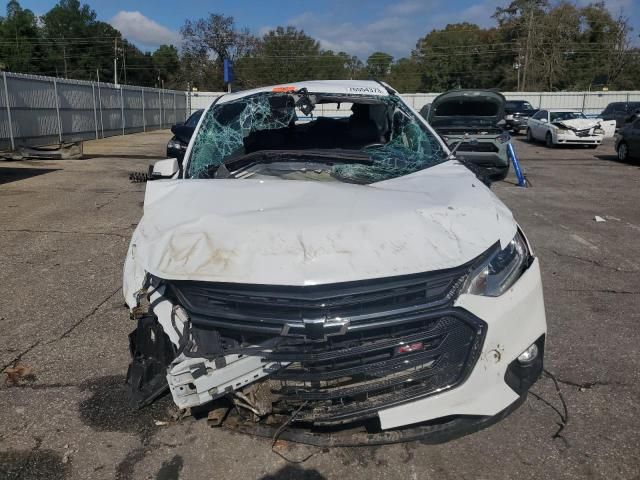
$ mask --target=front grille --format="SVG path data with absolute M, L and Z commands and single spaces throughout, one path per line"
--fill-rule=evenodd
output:
M 348 333 L 342 337 L 333 337 L 324 342 L 288 342 L 274 348 L 272 352 L 266 354 L 266 360 L 287 365 L 269 376 L 272 388 L 280 400 L 274 406 L 286 413 L 302 407 L 295 421 L 324 425 L 346 423 L 376 415 L 377 410 L 395 405 L 454 387 L 464 380 L 473 367 L 480 351 L 485 330 L 483 322 L 460 309 L 448 309 L 426 315 L 419 321 L 394 327 L 381 328 L 360 332 Z M 419 349 L 406 353 L 399 353 L 398 348 L 407 345 L 420 345 Z
M 470 270 L 498 247 L 494 246 L 476 259 L 458 268 L 427 273 L 371 280 L 302 287 L 286 286 L 230 284 L 184 281 L 169 281 L 170 292 L 189 314 L 196 339 L 212 338 L 205 334 L 214 332 L 221 349 L 219 356 L 232 352 L 258 356 L 277 367 L 266 379 L 271 390 L 274 414 L 288 415 L 298 410 L 295 421 L 319 425 L 334 425 L 374 417 L 378 410 L 452 388 L 464 381 L 474 366 L 482 347 L 486 326 L 484 322 L 462 309 L 452 306 Z M 269 350 L 254 346 L 271 339 Z M 405 353 L 399 349 L 408 345 L 412 348 Z
M 330 322 L 337 319 L 348 320 L 350 330 L 375 328 L 381 325 L 409 322 L 419 317 L 424 311 L 450 304 L 457 294 L 469 267 L 463 267 L 425 274 L 419 274 L 362 281 L 300 287 L 296 286 L 253 285 L 184 281 L 174 281 L 169 283 L 178 301 L 189 312 L 193 325 L 209 328 L 224 329 L 274 335 L 305 336 L 305 320 L 326 319 Z

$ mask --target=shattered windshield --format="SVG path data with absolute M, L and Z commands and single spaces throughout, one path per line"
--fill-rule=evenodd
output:
M 214 106 L 206 114 L 195 138 L 185 176 L 193 178 L 261 178 L 266 175 L 300 179 L 301 172 L 314 171 L 312 175 L 302 175 L 305 179 L 342 181 L 356 183 L 371 183 L 408 174 L 446 161 L 447 154 L 438 140 L 397 97 L 314 93 L 301 90 L 294 92 L 268 92 L 256 94 Z M 296 170 L 296 175 L 283 174 Z

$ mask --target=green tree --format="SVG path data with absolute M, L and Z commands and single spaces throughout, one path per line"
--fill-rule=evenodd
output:
M 390 72 L 393 61 L 393 56 L 386 53 L 377 51 L 371 54 L 367 59 L 366 64 L 366 68 L 370 78 L 383 80 Z
M 421 65 L 412 58 L 402 58 L 391 65 L 391 70 L 385 79 L 389 84 L 402 93 L 411 93 L 420 92 L 423 81 Z
M 120 33 L 110 25 L 96 20 L 96 12 L 87 5 L 81 3 L 77 0 L 61 0 L 42 17 L 43 27 L 43 38 L 48 42 L 48 70 L 69 78 L 88 79 L 96 77 L 96 69 L 100 71 L 101 80 L 107 81 L 113 78 L 113 60 L 115 47 L 114 40 L 118 37 L 122 41 Z
M 154 70 L 163 81 L 165 88 L 178 88 L 180 80 L 180 61 L 177 48 L 171 45 L 161 45 L 151 56 Z M 181 87 L 186 88 L 186 84 Z
M 327 75 L 324 66 L 335 61 L 333 53 L 324 56 L 318 42 L 303 31 L 291 26 L 284 27 L 280 26 L 264 35 L 254 53 L 241 58 L 237 63 L 236 72 L 241 82 L 247 86 L 265 85 L 298 81 L 313 78 L 321 78 Z
M 433 30 L 426 36 L 418 40 L 416 47 L 412 53 L 412 57 L 421 75 L 421 84 L 419 88 L 423 91 L 436 92 L 456 88 L 486 88 L 495 87 L 499 82 L 500 78 L 496 71 L 494 63 L 496 49 L 495 45 L 496 29 L 485 30 L 474 24 L 465 23 L 450 24 L 441 30 Z
M 600 1 L 582 8 L 579 12 L 583 29 L 579 39 L 583 49 L 575 57 L 575 63 L 583 65 L 582 69 L 578 71 L 581 82 L 581 88 L 588 88 L 593 85 L 598 77 L 603 78 L 607 86 L 615 88 L 623 88 L 622 85 L 629 85 L 625 88 L 640 88 L 640 78 L 637 74 L 640 61 L 637 48 L 632 48 L 630 39 L 632 30 L 627 19 L 623 17 L 614 18 L 606 7 L 605 2 Z
M 118 73 L 119 81 L 124 84 L 147 86 L 154 86 L 158 85 L 158 76 L 153 61 L 151 53 L 142 51 L 127 40 L 122 40 L 119 49 L 119 58 Z
M 513 0 L 505 7 L 497 7 L 494 16 L 498 23 L 500 41 L 506 46 L 514 46 L 509 53 L 512 61 L 519 66 L 518 71 L 518 88 L 525 90 L 540 89 L 544 81 L 539 74 L 535 47 L 543 41 L 544 29 L 542 22 L 549 8 L 549 0 Z
M 38 42 L 40 35 L 37 25 L 37 19 L 31 10 L 23 9 L 17 0 L 12 0 L 7 3 L 6 17 L 0 17 L 0 63 L 4 69 L 16 72 L 32 72 L 36 73 L 40 71 L 38 66 L 43 54 L 42 50 Z

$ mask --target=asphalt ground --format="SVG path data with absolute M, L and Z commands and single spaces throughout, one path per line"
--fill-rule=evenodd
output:
M 508 418 L 485 430 L 438 446 L 415 442 L 388 446 L 325 449 L 278 442 L 273 453 L 270 441 L 209 427 L 204 419 L 176 418 L 172 401 L 166 396 L 140 412 L 129 408 L 123 383 L 129 359 L 127 336 L 134 326 L 122 304 L 121 269 L 131 233 L 141 215 L 144 184 L 129 183 L 129 172 L 146 170 L 148 164 L 162 157 L 169 133 L 165 131 L 87 142 L 83 160 L 0 162 L 0 367 L 14 369 L 0 381 L 0 479 L 276 479 L 492 478 L 640 478 L 639 306 L 640 290 L 640 164 L 617 162 L 610 142 L 594 150 L 579 148 L 548 149 L 516 139 L 514 145 L 533 188 L 516 188 L 514 176 L 491 187 L 513 211 L 541 259 L 548 323 L 546 368 L 558 378 L 561 398 L 551 377 L 537 382 L 526 402 Z

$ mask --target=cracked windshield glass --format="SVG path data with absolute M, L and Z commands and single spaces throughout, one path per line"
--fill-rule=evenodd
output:
M 372 183 L 408 174 L 445 161 L 447 156 L 436 137 L 394 96 L 356 96 L 299 92 L 292 93 L 260 93 L 214 106 L 207 113 L 194 141 L 186 176 L 194 178 L 256 178 L 273 177 L 322 181 L 341 181 L 353 183 Z

